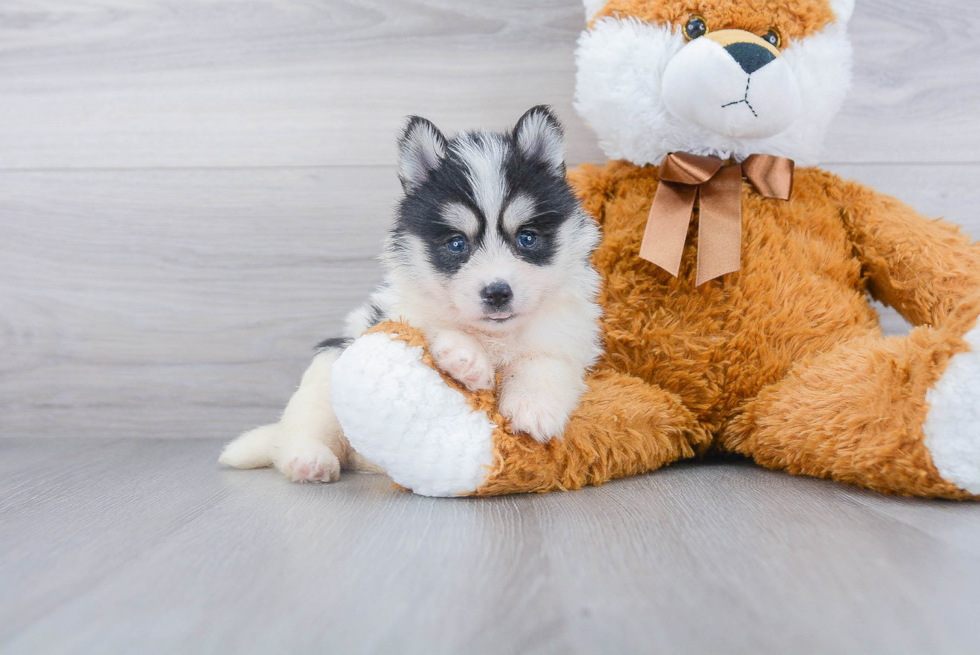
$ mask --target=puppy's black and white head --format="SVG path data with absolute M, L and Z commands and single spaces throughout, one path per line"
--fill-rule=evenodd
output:
M 388 244 L 386 260 L 393 274 L 409 281 L 454 320 L 488 331 L 504 330 L 531 316 L 550 299 L 569 293 L 591 294 L 594 284 L 589 259 L 599 237 L 595 222 L 584 214 L 565 178 L 563 135 L 559 122 L 548 108 L 538 105 L 523 115 L 511 133 L 463 132 L 448 140 L 431 122 L 419 117 L 411 117 L 399 142 L 399 175 L 405 192 Z

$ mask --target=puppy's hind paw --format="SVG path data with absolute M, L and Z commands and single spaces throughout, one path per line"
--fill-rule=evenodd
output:
M 293 482 L 335 482 L 340 478 L 341 466 L 338 457 L 332 452 L 328 446 L 318 441 L 310 440 L 305 440 L 301 442 L 286 445 L 277 458 L 276 467 Z

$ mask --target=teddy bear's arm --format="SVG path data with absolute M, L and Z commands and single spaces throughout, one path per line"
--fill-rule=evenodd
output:
M 338 357 L 333 368 L 332 400 L 336 415 L 351 446 L 365 458 L 387 472 L 397 484 L 424 495 L 439 496 L 475 495 L 483 496 L 577 488 L 652 470 L 705 451 L 713 438 L 678 396 L 628 375 L 607 370 L 588 375 L 586 390 L 568 422 L 563 438 L 541 443 L 515 431 L 499 411 L 492 390 L 471 391 L 437 367 L 423 332 L 404 323 L 385 321 L 361 336 Z
M 942 325 L 953 310 L 964 298 L 980 290 L 980 248 L 954 225 L 944 221 L 928 219 L 900 201 L 854 183 L 840 181 L 830 193 L 836 195 L 841 203 L 841 214 L 868 281 L 868 290 L 874 298 L 894 308 L 913 325 Z

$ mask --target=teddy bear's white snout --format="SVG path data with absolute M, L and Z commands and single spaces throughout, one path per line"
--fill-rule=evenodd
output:
M 698 38 L 683 48 L 670 60 L 663 74 L 662 93 L 666 109 L 677 118 L 731 138 L 764 138 L 774 136 L 786 130 L 800 115 L 802 108 L 801 93 L 793 72 L 784 59 L 760 44 L 757 36 L 746 33 L 745 39 L 726 44 L 709 37 Z

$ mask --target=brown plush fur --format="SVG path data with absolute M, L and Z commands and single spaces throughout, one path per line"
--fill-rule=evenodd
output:
M 885 492 L 958 498 L 968 496 L 940 478 L 923 443 L 921 426 L 926 414 L 925 393 L 945 369 L 950 356 L 967 348 L 961 337 L 975 324 L 980 308 L 980 250 L 953 225 L 925 219 L 897 201 L 817 169 L 798 169 L 791 202 L 762 198 L 747 182 L 743 186 L 743 270 L 695 288 L 697 221 L 693 221 L 678 279 L 638 258 L 639 241 L 657 183 L 657 169 L 615 161 L 605 167 L 585 166 L 571 174 L 585 205 L 604 225 L 604 239 L 594 259 L 607 284 L 603 296 L 608 353 L 603 366 L 636 376 L 679 397 L 714 439 L 714 449 L 748 455 L 765 466 L 851 482 Z M 921 326 L 908 337 L 884 339 L 867 292 Z
M 742 270 L 695 287 L 697 213 L 692 222 L 678 278 L 637 257 L 639 245 L 658 182 L 657 169 L 619 161 L 602 167 L 587 165 L 569 173 L 584 205 L 603 225 L 604 238 L 593 260 L 606 283 L 602 296 L 607 353 L 589 379 L 589 390 L 570 422 L 565 438 L 542 445 L 509 432 L 491 393 L 467 394 L 474 409 L 485 410 L 499 427 L 494 435 L 496 463 L 479 495 L 574 488 L 651 470 L 679 459 L 712 452 L 743 454 L 768 467 L 852 483 L 886 493 L 961 499 L 972 497 L 940 477 L 923 442 L 926 391 L 938 380 L 952 356 L 968 348 L 962 336 L 975 325 L 980 311 L 980 249 L 949 223 L 927 220 L 897 201 L 817 169 L 798 169 L 790 202 L 764 198 L 744 182 Z M 917 327 L 908 337 L 883 337 L 867 293 L 894 307 Z M 386 325 L 383 330 L 410 333 L 406 326 Z M 420 334 L 411 331 L 413 343 L 425 344 Z M 450 386 L 466 391 L 445 375 Z
M 778 30 L 783 44 L 803 38 L 821 30 L 836 19 L 826 0 L 786 0 L 775 2 L 771 0 L 610 0 L 593 20 L 609 16 L 631 17 L 656 24 L 672 24 L 681 29 L 693 15 L 702 16 L 711 32 L 734 28 L 752 32 L 762 36 L 772 29 Z

